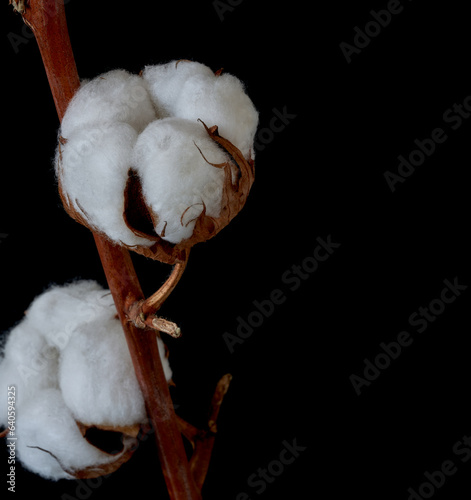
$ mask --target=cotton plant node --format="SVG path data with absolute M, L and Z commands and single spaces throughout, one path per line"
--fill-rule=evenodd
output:
M 135 326 L 141 329 L 145 329 L 149 328 L 169 335 L 174 338 L 178 338 L 182 335 L 181 330 L 175 323 L 171 321 L 153 314 L 147 316 L 143 311 L 149 301 L 141 300 L 133 303 L 128 310 L 128 316 Z
M 115 471 L 130 458 L 142 433 L 153 433 L 170 500 L 199 500 L 211 459 L 220 408 L 232 377 L 226 373 L 216 385 L 205 428 L 199 429 L 175 414 L 169 388 L 172 383 L 168 352 L 160 336 L 161 331 L 178 339 L 182 332 L 176 323 L 160 315 L 160 310 L 182 277 L 193 245 L 211 239 L 239 213 L 245 203 L 254 180 L 254 139 L 259 117 L 240 80 L 221 69 L 215 72 L 203 64 L 185 59 L 146 67 L 137 76 L 122 69 L 112 70 L 84 83 L 79 79 L 67 29 L 64 4 L 61 0 L 10 0 L 13 9 L 21 15 L 36 37 L 61 125 L 58 135 L 55 164 L 60 196 L 66 211 L 77 221 L 91 230 L 110 291 L 106 292 L 93 282 L 76 282 L 70 285 L 53 287 L 36 298 L 23 320 L 10 331 L 0 366 L 0 384 L 19 384 L 17 405 L 21 405 L 17 425 L 22 435 L 16 452 L 27 468 L 49 479 L 90 478 Z M 174 266 L 167 280 L 155 293 L 145 298 L 129 251 Z M 182 439 L 189 440 L 193 453 L 187 453 Z M 7 415 L 0 414 L 0 425 L 7 426 Z M 8 436 L 8 427 L 0 432 L 1 437 Z M 31 366 L 40 370 L 31 377 Z

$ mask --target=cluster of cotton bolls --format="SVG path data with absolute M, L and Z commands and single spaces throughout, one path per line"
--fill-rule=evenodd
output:
M 258 113 L 245 91 L 242 82 L 232 75 L 215 73 L 202 63 L 183 61 L 145 67 L 140 76 L 121 70 L 113 70 L 82 84 L 70 103 L 62 121 L 56 157 L 56 169 L 65 203 L 93 228 L 118 244 L 149 247 L 155 242 L 129 228 L 123 217 L 125 189 L 130 169 L 139 177 L 145 202 L 151 213 L 155 233 L 171 244 L 178 244 L 192 236 L 197 218 L 204 211 L 207 216 L 217 218 L 220 214 L 225 175 L 224 169 L 213 166 L 231 163 L 231 156 L 211 139 L 201 122 L 209 127 L 217 125 L 219 134 L 233 144 L 248 161 L 253 159 L 253 143 L 258 121 Z M 234 164 L 233 177 L 237 174 Z
M 35 299 L 20 322 L 9 332 L 0 361 L 0 388 L 14 386 L 16 394 L 16 455 L 26 468 L 46 478 L 55 480 L 76 477 L 76 473 L 90 468 L 106 470 L 107 465 L 119 462 L 137 443 L 133 437 L 124 435 L 122 448 L 113 453 L 107 453 L 94 446 L 82 435 L 79 426 L 117 429 L 129 428 L 146 422 L 145 404 L 134 371 L 121 324 L 117 317 L 111 294 L 94 281 L 78 281 L 62 286 L 53 286 Z M 172 374 L 161 339 L 157 338 L 165 375 L 169 381 Z M 6 405 L 0 405 L 0 424 L 6 427 L 8 422 Z

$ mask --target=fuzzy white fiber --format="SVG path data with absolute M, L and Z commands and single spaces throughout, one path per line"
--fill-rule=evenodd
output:
M 48 479 L 72 478 L 66 471 L 81 470 L 89 466 L 105 464 L 116 460 L 117 456 L 104 453 L 87 442 L 82 436 L 77 426 L 77 421 L 87 425 L 114 427 L 138 424 L 147 421 L 143 398 L 137 382 L 121 324 L 117 317 L 111 294 L 93 281 L 78 281 L 64 286 L 54 286 L 36 298 L 27 311 L 24 319 L 9 332 L 0 363 L 0 388 L 6 392 L 9 386 L 16 387 L 16 430 L 18 458 L 26 468 Z M 162 341 L 158 338 L 159 350 L 166 377 L 169 381 L 172 374 Z M 8 421 L 6 405 L 0 405 L 0 424 L 5 427 Z
M 247 159 L 253 158 L 253 143 L 258 121 L 258 114 L 239 79 L 229 74 L 215 75 L 210 68 L 201 63 L 186 61 L 173 61 L 166 64 L 145 67 L 141 77 L 122 70 L 111 71 L 83 84 L 70 103 L 61 124 L 60 139 L 56 154 L 56 172 L 60 179 L 63 192 L 71 206 L 92 226 L 118 244 L 150 246 L 154 243 L 148 239 L 136 236 L 126 225 L 123 217 L 125 185 L 131 168 L 138 172 L 146 201 L 152 208 L 157 223 L 155 229 L 163 239 L 175 244 L 191 237 L 196 219 L 205 205 L 207 214 L 216 217 L 220 213 L 224 175 L 222 170 L 208 164 L 202 155 L 211 163 L 222 163 L 230 160 L 224 151 L 210 139 L 199 120 L 209 126 L 218 125 L 220 134 L 237 146 Z
M 214 77 L 213 71 L 207 66 L 198 62 L 188 61 L 172 61 L 165 64 L 146 66 L 143 71 L 143 77 L 147 84 L 152 99 L 156 107 L 157 113 L 160 118 L 175 116 L 175 108 L 183 88 L 188 79 L 196 76 L 200 76 L 210 78 Z
M 82 84 L 69 104 L 61 123 L 61 131 L 63 136 L 67 138 L 75 131 L 93 126 L 119 122 L 126 123 L 139 132 L 152 121 L 156 119 L 156 114 L 148 93 L 145 82 L 138 76 L 121 69 L 110 71 Z
M 229 140 L 243 153 L 244 157 L 249 158 L 253 149 L 253 143 L 258 121 L 258 114 L 253 104 L 245 92 L 242 82 L 231 74 L 222 74 L 217 76 L 206 66 L 199 63 L 188 61 L 172 62 L 163 65 L 147 66 L 143 72 L 143 78 L 147 81 L 152 98 L 161 116 L 172 116 L 193 121 L 200 119 L 209 126 L 218 125 L 220 135 Z
M 214 217 L 219 216 L 221 205 L 221 192 L 224 180 L 224 169 L 212 166 L 208 162 L 218 164 L 228 162 L 229 157 L 209 136 L 201 124 L 178 118 L 166 118 L 152 123 L 141 133 L 134 149 L 133 160 L 142 181 L 143 193 L 147 203 L 159 217 L 155 230 L 160 236 L 165 228 L 165 239 L 172 243 L 177 243 L 191 236 L 197 218 L 206 207 L 206 215 Z
M 62 145 L 60 152 L 62 169 L 61 176 L 62 187 L 67 196 L 69 204 L 97 230 L 106 234 L 113 242 L 124 243 L 131 246 L 136 245 L 150 246 L 153 242 L 144 238 L 136 236 L 126 225 L 123 218 L 124 204 L 124 192 L 131 163 L 131 154 L 138 135 L 134 128 L 124 123 L 107 123 L 100 126 L 91 126 L 85 129 L 79 129 L 69 135 L 66 144 Z

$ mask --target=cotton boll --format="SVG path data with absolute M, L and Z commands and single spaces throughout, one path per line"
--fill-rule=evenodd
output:
M 117 123 L 77 130 L 69 136 L 65 144 L 59 145 L 56 157 L 56 171 L 60 181 L 63 196 L 74 211 L 86 220 L 95 230 L 106 234 L 112 241 L 129 245 L 152 245 L 152 241 L 136 236 L 126 225 L 123 217 L 124 205 L 124 193 L 131 164 L 131 152 L 137 137 L 136 131 L 129 125 L 122 123 Z
M 215 74 L 204 64 L 182 60 L 145 68 L 139 78 L 122 70 L 111 71 L 83 84 L 70 103 L 63 120 L 55 160 L 61 198 L 69 215 L 93 231 L 116 243 L 151 258 L 171 263 L 183 258 L 181 243 L 189 247 L 212 237 L 230 222 L 243 206 L 253 181 L 253 142 L 259 116 L 239 80 L 231 75 Z M 215 168 L 224 164 L 231 166 L 232 188 L 224 181 L 227 176 L 227 168 Z M 166 119 L 181 124 L 170 131 Z M 184 125 L 185 121 L 192 123 L 193 130 Z M 159 237 L 174 246 L 159 242 Z M 203 123 L 197 132 L 198 120 Z M 224 196 L 224 207 L 220 206 Z
M 258 123 L 258 113 L 250 99 L 245 92 L 242 82 L 234 76 L 229 74 L 224 74 L 217 76 L 195 75 L 186 80 L 176 103 L 174 112 L 175 116 L 191 120 L 200 119 L 209 126 L 217 125 L 220 135 L 227 139 L 241 151 L 245 158 L 250 158 L 253 147 L 254 138 Z
M 145 405 L 134 371 L 121 324 L 116 318 L 116 311 L 110 293 L 93 281 L 81 280 L 62 286 L 53 286 L 35 299 L 27 311 L 26 316 L 9 333 L 0 360 L 0 387 L 16 386 L 16 417 L 17 457 L 26 468 L 48 479 L 74 478 L 76 473 L 102 475 L 113 471 L 129 458 L 137 440 L 128 435 L 123 435 L 123 446 L 114 454 L 104 453 L 84 439 L 77 423 L 115 428 L 118 432 L 146 421 Z M 167 381 L 172 375 L 162 341 L 157 340 Z M 0 424 L 5 428 L 8 423 L 7 405 L 0 405 Z M 70 335 L 58 333 L 69 331 Z
M 145 201 L 157 218 L 155 230 L 164 240 L 176 244 L 192 236 L 197 217 L 206 209 L 206 214 L 211 217 L 218 217 L 221 209 L 222 190 L 224 182 L 224 169 L 215 167 L 208 163 L 220 164 L 230 161 L 229 157 L 208 135 L 203 126 L 199 123 L 177 118 L 167 118 L 151 123 L 140 135 L 134 149 L 133 164 L 140 177 Z
M 139 76 L 131 74 L 124 70 L 118 69 L 103 74 L 83 84 L 76 93 L 69 104 L 61 124 L 61 136 L 67 139 L 76 131 L 85 127 L 91 127 L 108 123 L 123 122 L 128 124 L 139 132 L 149 123 L 156 118 L 155 111 L 144 81 Z
M 79 471 L 91 466 L 97 466 L 113 462 L 117 459 L 116 455 L 106 454 L 87 442 L 83 437 L 70 411 L 66 406 L 59 391 L 55 389 L 49 389 L 40 392 L 17 412 L 17 436 L 16 449 L 19 460 L 29 470 L 40 475 L 45 478 L 54 480 L 63 479 L 72 479 L 74 471 Z
M 209 77 L 213 76 L 212 70 L 205 65 L 197 62 L 183 60 L 181 61 L 172 61 L 166 64 L 149 66 L 146 66 L 142 75 L 148 86 L 149 92 L 156 107 L 158 117 L 163 118 L 173 115 L 176 102 L 183 87 L 188 78 L 197 75 L 201 75 Z
M 144 422 L 146 415 L 144 404 L 120 321 L 116 317 L 116 311 L 111 294 L 97 283 L 90 280 L 81 280 L 62 286 L 53 286 L 35 299 L 28 309 L 26 317 L 11 334 L 5 350 L 5 356 L 8 361 L 12 360 L 16 366 L 23 367 L 23 378 L 34 391 L 49 387 L 60 387 L 65 401 L 78 421 L 92 425 L 123 426 Z M 166 379 L 170 380 L 172 374 L 162 341 L 157 338 Z M 9 377 L 13 380 L 18 379 L 16 373 Z M 32 323 L 39 329 L 31 328 Z M 11 371 L 11 367 L 6 367 L 6 371 Z

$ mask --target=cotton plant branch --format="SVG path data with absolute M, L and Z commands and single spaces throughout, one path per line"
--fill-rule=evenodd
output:
M 145 299 L 128 250 L 112 243 L 100 234 L 92 231 L 106 277 L 124 332 L 137 378 L 146 404 L 147 412 L 155 434 L 161 466 L 171 500 L 201 500 L 201 488 L 208 468 L 215 431 L 215 421 L 222 398 L 227 390 L 230 375 L 223 377 L 216 389 L 211 408 L 208 430 L 200 431 L 176 417 L 161 362 L 154 332 L 145 330 L 153 329 L 178 336 L 180 332 L 177 326 L 155 315 L 173 290 L 183 274 L 188 257 L 188 251 L 180 252 L 171 275 L 157 293 Z M 56 0 L 9 0 L 15 10 L 19 12 L 36 37 L 59 118 L 63 118 L 69 102 L 80 85 L 79 78 L 68 33 L 63 2 Z M 189 463 L 185 452 L 181 432 L 188 434 L 188 429 L 192 429 L 192 441 L 196 449 Z M 7 435 L 8 428 L 1 435 Z
M 194 437 L 193 441 L 194 451 L 190 461 L 190 467 L 194 477 L 197 487 L 201 490 L 207 474 L 217 431 L 216 424 L 220 408 L 232 378 L 231 374 L 227 374 L 222 377 L 218 383 L 212 399 L 209 413 L 207 430 L 198 432 Z
M 136 300 L 135 297 L 128 297 L 126 304 L 126 309 L 130 320 L 139 328 L 150 328 L 168 334 L 175 338 L 181 337 L 181 330 L 176 324 L 163 318 L 159 317 L 155 314 L 170 295 L 180 280 L 186 267 L 188 261 L 189 251 L 187 251 L 184 256 L 184 260 L 175 264 L 171 274 L 162 286 L 152 295 L 144 300 Z

